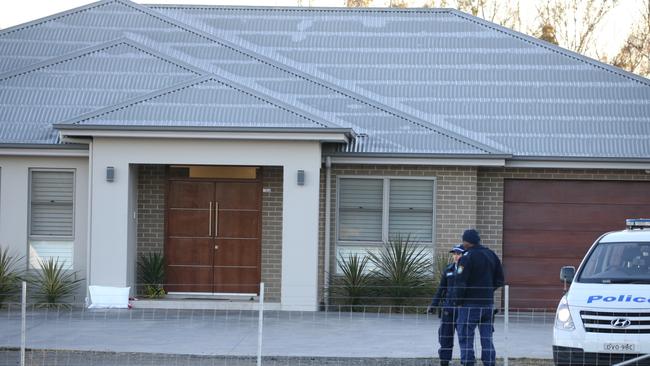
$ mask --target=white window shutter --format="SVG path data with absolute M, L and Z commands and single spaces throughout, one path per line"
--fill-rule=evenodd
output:
M 346 241 L 382 241 L 382 215 L 383 193 L 383 180 L 379 179 L 357 179 L 345 178 L 340 180 L 339 195 L 339 240 Z
M 73 172 L 67 171 L 31 171 L 31 193 L 30 230 L 30 236 L 73 237 L 73 210 L 74 176 Z
M 433 195 L 434 189 L 434 181 L 430 180 L 401 179 L 390 179 L 389 220 L 389 237 L 392 238 L 399 234 L 405 236 L 410 234 L 412 239 L 417 241 L 431 243 L 432 241 L 433 225 L 434 199 Z

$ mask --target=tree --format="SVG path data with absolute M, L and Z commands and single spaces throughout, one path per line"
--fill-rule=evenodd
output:
M 346 0 L 346 6 L 349 7 L 368 7 L 372 2 L 372 0 Z
M 650 0 L 644 0 L 643 4 L 642 17 L 633 27 L 631 32 L 625 42 L 616 56 L 611 60 L 611 64 L 631 72 L 637 73 L 646 77 L 650 77 Z
M 520 0 L 428 0 L 424 5 L 425 8 L 440 8 L 451 7 L 472 15 L 509 28 L 517 30 L 521 27 Z
M 537 8 L 537 22 L 527 31 L 535 36 L 576 52 L 598 58 L 599 50 L 595 43 L 594 36 L 600 24 L 607 14 L 618 4 L 620 0 L 549 0 L 543 5 Z
M 555 29 L 553 26 L 546 24 L 547 25 L 542 25 L 541 29 L 541 33 L 538 37 L 543 40 L 553 44 L 558 45 L 558 41 L 555 34 Z
M 512 0 L 508 1 L 498 0 L 457 0 L 457 9 L 497 24 L 513 29 L 518 30 L 521 25 L 520 5 L 519 0 Z
M 409 5 L 407 0 L 390 0 L 390 7 L 393 8 L 407 8 L 408 6 Z

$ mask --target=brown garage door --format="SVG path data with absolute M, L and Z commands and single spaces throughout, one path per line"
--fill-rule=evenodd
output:
M 578 265 L 591 244 L 604 232 L 623 229 L 626 218 L 650 216 L 650 182 L 594 181 L 514 180 L 506 180 L 504 190 L 503 261 L 507 282 L 511 287 L 511 308 L 555 308 L 563 292 L 563 286 L 559 279 L 560 268 L 564 265 Z

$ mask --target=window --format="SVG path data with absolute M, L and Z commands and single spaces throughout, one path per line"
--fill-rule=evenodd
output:
M 341 179 L 339 185 L 340 189 L 339 202 L 339 240 L 348 241 L 382 241 L 382 220 L 383 181 L 372 179 Z
M 64 264 L 64 268 L 73 269 L 74 213 L 74 172 L 61 170 L 30 170 L 29 241 L 30 246 L 29 250 L 30 264 L 33 268 L 39 268 L 39 261 L 45 261 L 52 257 Z
M 433 181 L 421 180 L 402 180 L 394 179 L 389 181 L 390 186 L 389 209 L 389 216 L 388 233 L 389 237 L 393 237 L 398 234 L 410 234 L 413 239 L 423 242 L 433 243 Z
M 345 178 L 339 179 L 338 206 L 338 242 L 342 245 L 354 246 L 379 244 L 399 234 L 404 235 L 410 234 L 411 238 L 423 244 L 433 244 L 434 220 L 434 179 L 375 178 Z

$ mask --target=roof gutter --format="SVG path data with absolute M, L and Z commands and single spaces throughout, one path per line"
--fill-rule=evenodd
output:
M 242 140 L 265 140 L 316 141 L 336 143 L 347 143 L 355 138 L 356 134 L 352 129 L 344 128 L 302 128 L 226 127 L 179 127 L 175 126 L 167 127 L 145 126 L 113 126 L 62 124 L 55 124 L 54 127 L 58 129 L 62 140 L 77 137 L 103 137 L 126 138 L 199 139 Z
M 650 158 L 585 157 L 563 157 L 517 156 L 498 154 L 405 154 L 363 153 L 359 154 L 351 153 L 324 153 L 324 157 L 329 158 L 332 164 L 367 164 L 400 165 L 482 166 L 487 167 L 524 168 L 586 169 L 618 169 L 650 171 Z
M 27 156 L 50 157 L 88 157 L 88 148 L 87 144 L 77 143 L 71 144 L 0 144 L 0 156 Z
M 335 153 L 333 154 L 325 154 L 326 158 L 330 158 L 332 164 L 371 164 L 394 165 L 427 165 L 450 166 L 477 166 L 504 167 L 510 155 L 494 154 L 458 154 L 454 155 L 450 154 L 375 154 Z
M 530 156 L 528 157 L 514 157 L 506 162 L 506 167 L 513 168 L 546 168 L 569 169 L 616 169 L 639 170 L 650 170 L 650 159 L 646 158 L 628 158 L 606 157 L 544 157 Z

